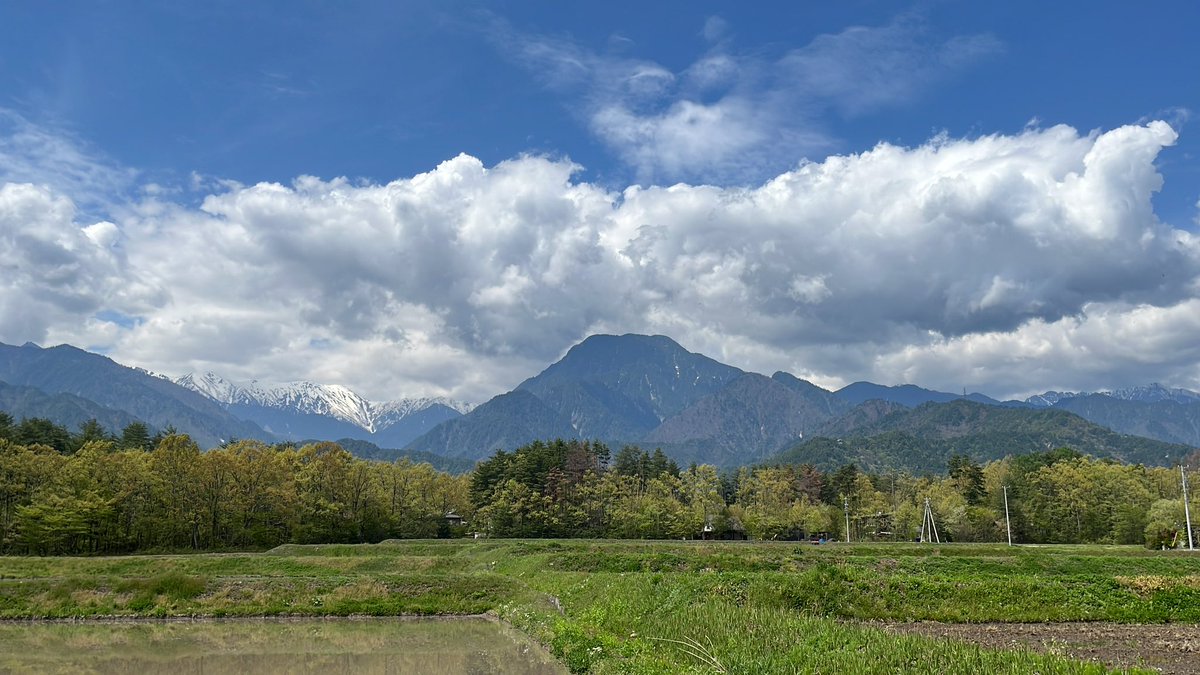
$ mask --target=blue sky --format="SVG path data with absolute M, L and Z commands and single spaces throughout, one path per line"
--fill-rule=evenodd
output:
M 1160 336 L 1187 334 L 1197 298 L 1197 203 L 1200 199 L 1200 142 L 1197 138 L 1200 6 L 1190 2 L 1002 3 L 942 2 L 690 3 L 445 2 L 147 3 L 123 2 L 11 3 L 0 10 L 0 181 L 41 191 L 10 190 L 5 257 L 28 255 L 23 227 L 62 247 L 70 272 L 10 282 L 0 314 L 0 340 L 73 341 L 166 373 L 206 367 L 240 378 L 337 380 L 378 397 L 438 392 L 478 400 L 511 386 L 593 330 L 667 332 L 689 347 L 755 370 L 785 369 L 830 386 L 861 378 L 1018 394 L 1049 388 L 1101 388 L 1158 380 L 1200 387 L 1200 357 Z M 492 209 L 446 213 L 415 202 L 404 212 L 380 188 L 424 175 L 475 188 L 436 197 Z M 619 303 L 577 303 L 560 267 L 579 264 L 581 284 L 635 279 Z M 792 180 L 787 203 L 813 217 L 772 212 L 770 186 L 805 165 L 817 167 L 843 191 Z M 835 198 L 888 171 L 912 178 L 906 192 L 864 186 L 861 206 Z M 190 264 L 222 270 L 205 285 L 177 279 L 174 270 Z M 298 292 L 294 271 L 323 262 L 335 268 Z M 924 194 L 902 218 L 882 200 Z M 1061 356 L 1103 348 L 1104 366 Z M 894 272 L 888 254 L 923 241 Z M 1078 191 L 1067 175 L 1089 171 L 1095 180 Z M 1109 151 L 1102 176 L 1084 156 Z M 753 218 L 727 205 L 740 199 L 755 202 Z M 1144 129 L 1138 140 L 1117 138 L 1122 127 Z M 900 286 L 925 304 L 887 296 Z M 444 257 L 445 268 L 424 270 L 420 262 Z M 1145 345 L 1171 353 L 1145 362 Z M 60 212 L 45 223 L 22 214 Z M 709 208 L 709 226 L 696 219 L 695 208 Z M 565 263 L 545 251 L 574 251 Z M 654 191 L 680 182 L 691 191 Z M 479 271 L 458 267 L 483 256 Z
M 1200 88 L 1189 74 L 1200 71 L 1200 52 L 1191 42 L 1200 11 L 1196 3 L 1063 3 L 879 2 L 746 4 L 699 2 L 573 4 L 436 2 L 172 3 L 80 2 L 68 11 L 34 2 L 8 8 L 0 35 L 5 46 L 0 84 L 5 106 L 33 121 L 72 132 L 115 160 L 165 182 L 182 182 L 193 172 L 246 182 L 288 181 L 300 174 L 385 180 L 421 172 L 463 151 L 491 164 L 527 152 L 566 155 L 586 168 L 584 177 L 618 185 L 638 178 L 586 125 L 587 83 L 551 84 L 520 56 L 522 40 L 559 40 L 595 57 L 650 62 L 678 74 L 716 50 L 760 66 L 856 26 L 872 29 L 896 28 L 895 35 L 867 48 L 857 58 L 923 62 L 931 70 L 872 100 L 851 80 L 836 92 L 797 95 L 802 123 L 830 141 L 810 155 L 864 151 L 880 140 L 913 145 L 943 130 L 955 137 L 1018 131 L 1032 119 L 1091 131 L 1163 116 L 1178 121 L 1200 107 Z M 1186 136 L 1160 164 L 1169 180 L 1159 200 L 1166 212 L 1187 219 L 1197 198 L 1196 144 Z M 979 48 L 956 64 L 929 65 L 947 41 L 979 39 Z M 760 179 L 794 165 L 800 157 L 786 154 L 773 160 Z M 712 38 L 704 37 L 711 18 L 720 26 Z M 651 178 L 668 181 L 678 178 L 666 172 Z

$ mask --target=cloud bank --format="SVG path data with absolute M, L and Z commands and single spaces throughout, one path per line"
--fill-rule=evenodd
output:
M 70 342 L 104 350 L 117 360 L 172 374 L 208 368 L 237 379 L 310 380 L 346 384 L 375 399 L 435 393 L 479 401 L 515 385 L 592 332 L 664 332 L 689 348 L 762 373 L 783 369 L 831 386 L 863 378 L 1011 395 L 1051 388 L 1118 386 L 1153 381 L 1199 387 L 1200 245 L 1194 233 L 1159 222 L 1151 201 L 1162 182 L 1153 162 L 1177 137 L 1168 123 L 1150 122 L 1086 135 L 1065 126 L 965 139 L 937 137 L 916 148 L 881 144 L 867 151 L 809 162 L 750 188 L 676 185 L 614 191 L 575 179 L 579 168 L 566 160 L 524 156 L 489 167 L 464 154 L 422 174 L 380 185 L 302 176 L 290 184 L 222 185 L 188 207 L 153 191 L 114 207 L 105 222 L 79 216 L 68 187 L 9 182 L 0 187 L 0 341 Z

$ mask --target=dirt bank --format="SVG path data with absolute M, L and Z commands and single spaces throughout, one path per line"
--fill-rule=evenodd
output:
M 975 643 L 988 648 L 1010 649 L 1022 646 L 1033 650 L 1101 663 L 1118 668 L 1141 667 L 1172 674 L 1200 674 L 1200 624 L 1162 624 L 1148 625 L 1082 622 L 1029 624 L 1017 623 L 951 624 L 931 622 L 912 623 L 885 623 L 880 625 L 886 630 L 898 633 L 911 633 Z

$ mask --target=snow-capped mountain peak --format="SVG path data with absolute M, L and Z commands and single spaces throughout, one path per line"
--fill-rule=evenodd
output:
M 273 387 L 262 387 L 255 381 L 245 384 L 238 384 L 211 372 L 201 374 L 191 373 L 176 379 L 176 383 L 206 396 L 223 405 L 254 405 L 308 415 L 327 417 L 349 423 L 370 433 L 380 431 L 413 414 L 437 405 L 445 406 L 463 415 L 473 408 L 468 404 L 439 397 L 406 398 L 394 401 L 370 402 L 346 386 L 320 384 L 308 381 L 293 382 Z
M 1025 399 L 1025 403 L 1039 407 L 1051 407 L 1063 400 L 1080 396 L 1081 394 L 1073 392 L 1048 391 L 1042 394 L 1035 395 Z
M 407 398 L 394 401 L 377 402 L 371 403 L 378 416 L 397 415 L 403 417 L 429 408 L 435 405 L 441 405 L 456 411 L 461 414 L 466 414 L 475 407 L 471 404 L 443 397 L 418 397 L 416 398 Z
M 1119 389 L 1104 393 L 1115 398 L 1134 401 L 1145 402 L 1172 401 L 1183 404 L 1200 402 L 1200 393 L 1180 388 L 1168 388 L 1156 382 L 1148 385 Z
M 371 405 L 368 401 L 348 388 L 340 385 L 324 385 L 306 381 L 290 383 L 269 389 L 260 389 L 256 391 L 256 403 L 272 408 L 293 410 L 305 414 L 312 414 L 335 418 L 352 424 L 372 433 L 376 430 Z
M 1093 393 L 1121 400 L 1150 403 L 1162 401 L 1172 401 L 1183 404 L 1200 403 L 1200 393 L 1180 388 L 1169 388 L 1157 383 L 1147 385 L 1123 388 L 1112 390 L 1103 390 Z M 1092 392 L 1067 392 L 1049 391 L 1044 393 L 1027 398 L 1025 402 L 1034 406 L 1051 407 L 1064 400 L 1092 395 Z
M 228 405 L 236 402 L 242 392 L 243 388 L 221 377 L 210 371 L 202 374 L 190 373 L 174 380 L 176 384 L 197 392 L 221 404 Z

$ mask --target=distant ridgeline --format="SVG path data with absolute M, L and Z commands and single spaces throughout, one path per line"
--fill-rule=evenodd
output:
M 662 451 L 626 446 L 613 453 L 604 443 L 566 439 L 532 443 L 491 456 L 466 474 L 454 475 L 405 457 L 390 463 L 357 458 L 333 442 L 267 444 L 256 440 L 237 441 L 205 452 L 184 434 L 148 435 L 145 426 L 134 422 L 116 438 L 89 424 L 76 435 L 42 419 L 15 421 L 3 414 L 0 429 L 0 552 L 50 555 L 222 549 L 263 549 L 286 543 L 376 542 L 392 538 L 463 536 L 766 539 L 908 540 L 916 536 L 927 499 L 942 537 L 951 541 L 1004 541 L 1005 486 L 1015 541 L 1041 543 L 1142 543 L 1155 549 L 1183 542 L 1183 508 L 1178 471 L 1097 460 L 1063 447 L 979 464 L 966 455 L 952 455 L 939 476 L 893 471 L 865 472 L 852 463 L 827 471 L 809 464 L 781 464 L 723 472 L 708 463 L 681 468 Z M 1200 466 L 1199 451 L 1185 461 Z
M 542 373 L 460 417 L 444 422 L 413 442 L 408 448 L 446 456 L 481 459 L 496 451 L 551 438 L 598 439 L 613 448 L 629 443 L 661 449 L 676 462 L 733 467 L 772 461 L 806 462 L 828 470 L 852 461 L 864 467 L 915 471 L 938 470 L 956 452 L 980 461 L 1066 446 L 1094 456 L 1150 464 L 1171 464 L 1200 444 L 1200 395 L 1157 387 L 1100 395 L 1058 394 L 1005 403 L 976 393 L 962 396 L 912 386 L 886 387 L 860 381 L 834 393 L 780 371 L 769 377 L 735 368 L 687 351 L 665 336 L 597 335 L 584 340 Z M 1109 429 L 1080 415 L 1091 415 L 1113 426 Z
M 146 451 L 153 449 L 163 438 L 175 432 L 170 428 L 165 432 L 153 432 L 143 423 L 136 421 L 128 423 L 119 434 L 110 432 L 95 417 L 80 423 L 77 433 L 46 418 L 31 417 L 15 421 L 9 413 L 0 410 L 0 440 L 23 446 L 45 446 L 60 454 L 69 455 L 76 453 L 87 444 L 93 442 L 103 442 L 113 448 Z
M 445 399 L 413 398 L 371 403 L 344 387 L 300 382 L 273 388 L 233 383 L 211 373 L 170 379 L 120 365 L 107 358 L 65 345 L 51 348 L 0 345 L 0 407 L 16 420 L 39 418 L 67 428 L 73 435 L 87 423 L 118 431 L 139 422 L 151 437 L 171 429 L 187 434 L 204 449 L 241 439 L 307 444 L 311 439 L 336 440 L 358 457 L 388 460 L 406 457 L 452 471 L 464 471 L 498 451 L 556 438 L 597 440 L 614 449 L 629 444 L 661 450 L 671 461 L 729 468 L 773 462 L 806 463 L 828 471 L 851 462 L 872 471 L 938 471 L 957 453 L 979 462 L 1066 446 L 1095 457 L 1152 465 L 1171 465 L 1200 445 L 1200 394 L 1155 385 L 1095 394 L 1049 392 L 1021 401 L 1001 401 L 979 394 L 956 395 L 908 385 L 889 387 L 859 381 L 834 393 L 781 371 L 769 377 L 744 371 L 686 350 L 666 336 L 594 335 L 571 348 L 563 358 L 519 386 L 474 408 Z

